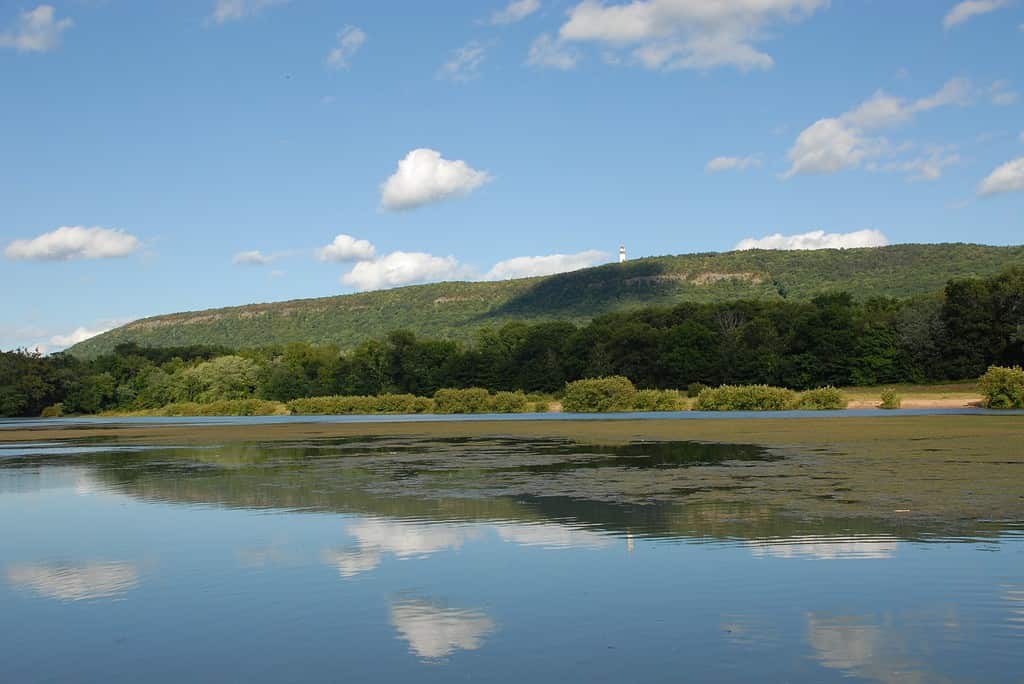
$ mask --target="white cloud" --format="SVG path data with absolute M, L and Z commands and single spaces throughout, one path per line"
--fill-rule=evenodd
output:
M 550 35 L 545 33 L 537 37 L 532 43 L 529 49 L 526 62 L 528 65 L 540 68 L 550 68 L 564 71 L 574 69 L 579 60 L 579 53 L 567 47 L 563 41 L 553 39 Z
M 454 256 L 440 257 L 425 253 L 396 251 L 374 260 L 366 260 L 358 262 L 349 273 L 344 274 L 341 278 L 342 283 L 360 290 L 373 290 L 419 283 L 463 279 L 472 276 L 472 270 L 460 264 Z
M 391 622 L 401 637 L 408 642 L 412 652 L 422 658 L 429 659 L 443 658 L 458 650 L 475 650 L 481 646 L 485 637 L 495 630 L 495 623 L 482 611 L 449 608 L 435 603 L 422 600 L 403 600 L 391 605 Z
M 343 262 L 372 260 L 376 254 L 375 246 L 369 241 L 362 239 L 358 239 L 346 234 L 338 234 L 330 244 L 316 250 L 316 256 L 320 261 L 331 262 Z
M 248 251 L 243 251 L 235 254 L 232 259 L 232 263 L 238 265 L 254 265 L 259 266 L 266 265 L 272 262 L 275 257 L 268 255 L 264 255 L 260 250 L 252 250 Z
M 978 195 L 985 196 L 1008 192 L 1019 192 L 1024 191 L 1024 157 L 1020 157 L 1005 163 L 998 167 L 986 178 L 979 184 Z
M 539 10 L 541 5 L 540 0 L 513 0 L 503 9 L 492 13 L 490 20 L 491 24 L 498 25 L 514 23 L 522 20 L 531 14 Z
M 209 20 L 216 24 L 222 24 L 247 18 L 256 15 L 265 9 L 274 5 L 283 4 L 290 0 L 217 0 Z
M 682 0 L 635 0 L 622 4 L 606 4 L 598 0 L 584 0 L 570 10 L 568 21 L 561 26 L 559 34 L 563 40 L 599 42 L 619 48 L 633 47 L 632 56 L 649 69 L 709 69 L 722 66 L 731 66 L 744 70 L 769 68 L 774 64 L 771 56 L 758 50 L 754 45 L 767 37 L 769 27 L 778 23 L 800 21 L 828 5 L 828 0 Z
M 466 45 L 453 51 L 449 60 L 440 67 L 436 75 L 438 79 L 450 80 L 458 82 L 466 82 L 478 79 L 480 67 L 485 57 L 485 47 L 476 41 L 472 41 Z
M 59 46 L 62 34 L 74 25 L 71 18 L 56 19 L 56 12 L 54 6 L 42 4 L 33 9 L 21 12 L 13 29 L 0 33 L 0 47 L 12 48 L 20 52 L 44 52 L 54 49 Z
M 974 17 L 986 14 L 1008 6 L 1010 0 L 966 0 L 955 5 L 943 18 L 943 26 L 947 30 L 965 22 Z
M 1000 80 L 993 83 L 989 89 L 989 94 L 993 105 L 1000 106 L 1008 106 L 1013 104 L 1019 99 L 1019 94 L 1011 89 L 1010 81 Z
M 101 321 L 90 327 L 79 326 L 69 333 L 65 334 L 57 334 L 50 337 L 48 348 L 55 351 L 64 348 L 69 347 L 118 327 L 128 322 L 126 319 L 115 319 L 113 320 Z
M 743 170 L 760 167 L 762 163 L 759 157 L 755 156 L 739 157 L 720 156 L 714 158 L 708 162 L 705 168 L 706 173 L 715 173 L 730 170 Z
M 573 254 L 556 254 L 540 256 L 527 256 L 513 258 L 499 262 L 488 272 L 483 276 L 483 280 L 499 280 L 550 275 L 590 267 L 608 260 L 608 254 L 597 250 L 589 250 Z
M 779 250 L 797 250 L 840 249 L 884 246 L 889 244 L 888 238 L 879 230 L 864 230 L 845 233 L 825 233 L 822 229 L 805 233 L 785 236 L 779 233 L 768 235 L 761 238 L 746 238 L 735 245 L 734 250 L 764 249 Z
M 134 564 L 126 562 L 92 562 L 79 565 L 51 564 L 11 564 L 6 571 L 9 584 L 29 589 L 42 596 L 63 601 L 76 601 L 116 597 L 137 586 L 140 574 Z
M 383 208 L 389 210 L 406 210 L 448 198 L 466 195 L 490 181 L 491 177 L 487 172 L 475 170 L 460 160 L 449 160 L 442 158 L 441 153 L 431 149 L 421 148 L 410 151 L 405 158 L 399 161 L 397 171 L 381 185 L 381 203 Z
M 359 50 L 367 40 L 367 34 L 358 27 L 347 25 L 338 33 L 337 44 L 328 54 L 326 62 L 329 66 L 336 69 L 349 69 L 351 59 Z
M 910 181 L 934 181 L 940 178 L 945 168 L 958 164 L 962 159 L 953 146 L 930 146 L 926 149 L 927 155 L 900 161 L 894 161 L 882 164 L 872 163 L 868 165 L 868 170 L 877 171 L 906 173 Z
M 879 91 L 853 109 L 837 117 L 820 119 L 801 132 L 787 154 L 792 166 L 782 177 L 787 178 L 800 174 L 816 174 L 833 173 L 858 166 L 865 160 L 879 157 L 890 148 L 886 139 L 870 135 L 871 131 L 895 126 L 911 121 L 916 114 L 946 106 L 964 106 L 970 103 L 974 90 L 967 78 L 950 79 L 939 91 L 930 96 L 911 101 Z
M 134 252 L 141 246 L 141 242 L 134 236 L 123 231 L 98 227 L 64 226 L 30 239 L 18 239 L 9 244 L 5 250 L 5 257 L 14 260 L 52 260 L 97 259 L 126 256 Z

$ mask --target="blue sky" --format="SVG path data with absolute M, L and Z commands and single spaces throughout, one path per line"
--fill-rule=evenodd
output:
M 953 241 L 1018 244 L 1024 228 L 1024 1 L 894 2 L 871 0 L 608 0 L 441 1 L 207 0 L 143 3 L 126 0 L 0 1 L 0 292 L 0 348 L 41 344 L 50 350 L 121 321 L 180 310 L 327 295 L 436 279 L 512 277 L 610 261 L 622 242 L 632 256 L 730 250 L 739 244 L 781 247 Z

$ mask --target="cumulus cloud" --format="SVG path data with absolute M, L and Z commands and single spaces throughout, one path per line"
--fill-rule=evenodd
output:
M 436 75 L 438 79 L 460 82 L 467 82 L 479 78 L 481 65 L 484 60 L 486 51 L 483 45 L 476 41 L 471 41 L 470 43 L 453 51 L 448 61 L 441 65 Z
M 266 265 L 272 262 L 274 257 L 269 255 L 264 255 L 260 250 L 252 250 L 248 251 L 243 251 L 235 254 L 232 259 L 232 263 L 238 265 L 252 265 L 259 266 Z
M 966 0 L 955 5 L 943 18 L 943 26 L 947 30 L 963 23 L 976 16 L 984 15 L 1005 7 L 1009 6 L 1009 0 Z
M 370 242 L 363 239 L 358 239 L 346 234 L 338 234 L 330 244 L 316 250 L 316 256 L 320 261 L 329 262 L 343 262 L 372 260 L 376 254 L 376 247 Z
M 575 68 L 579 60 L 579 54 L 567 46 L 563 41 L 554 39 L 550 34 L 542 34 L 533 41 L 529 49 L 526 62 L 530 66 L 541 68 L 548 68 L 566 71 Z
M 787 178 L 800 174 L 827 174 L 858 166 L 866 160 L 879 157 L 890 148 L 886 139 L 871 134 L 876 130 L 895 126 L 911 121 L 916 114 L 947 106 L 964 106 L 970 103 L 974 89 L 967 79 L 955 78 L 950 80 L 937 92 L 929 96 L 911 101 L 879 91 L 853 109 L 837 117 L 820 119 L 802 131 L 787 154 L 792 166 L 782 177 Z
M 118 327 L 128 322 L 128 320 L 122 319 L 101 321 L 91 326 L 79 326 L 69 333 L 52 335 L 49 339 L 49 348 L 56 350 L 69 347 Z
M 367 40 L 367 34 L 358 27 L 347 25 L 338 33 L 336 46 L 330 50 L 326 59 L 328 66 L 337 69 L 348 69 L 352 58 L 359 50 Z
M 65 226 L 30 239 L 15 240 L 5 248 L 5 257 L 14 260 L 50 260 L 97 259 L 127 256 L 141 247 L 141 242 L 134 236 L 120 230 L 99 227 Z
M 483 276 L 483 280 L 497 280 L 541 276 L 571 271 L 589 267 L 607 261 L 609 254 L 596 250 L 588 250 L 573 254 L 555 254 L 540 256 L 526 256 L 513 258 L 499 262 Z
M 730 170 L 743 170 L 760 167 L 762 163 L 759 157 L 755 156 L 739 157 L 720 156 L 714 158 L 708 162 L 705 168 L 706 173 L 715 173 Z
M 342 283 L 360 290 L 373 290 L 419 283 L 463 279 L 472 275 L 472 270 L 460 264 L 454 256 L 441 257 L 421 252 L 409 252 L 395 251 L 377 259 L 360 261 L 351 270 L 340 278 Z
M 789 235 L 788 236 L 777 233 L 758 238 L 747 238 L 736 244 L 734 250 L 766 249 L 777 250 L 803 250 L 855 248 L 884 246 L 889 244 L 888 238 L 879 230 L 863 230 L 846 233 L 826 233 L 822 229 L 801 234 Z
M 493 12 L 490 19 L 490 23 L 494 25 L 501 25 L 519 22 L 528 16 L 539 10 L 541 5 L 540 0 L 514 0 L 502 9 L 494 12 Z
M 780 23 L 800 21 L 828 5 L 828 0 L 719 0 L 634 0 L 621 4 L 606 4 L 598 0 L 584 0 L 570 10 L 568 20 L 560 28 L 559 35 L 563 40 L 597 42 L 616 48 L 632 48 L 631 57 L 649 69 L 709 69 L 728 65 L 743 70 L 772 68 L 774 60 L 754 45 L 766 38 L 769 28 Z
M 256 15 L 265 9 L 274 5 L 283 4 L 290 0 L 217 0 L 209 19 L 213 23 L 218 24 L 241 20 Z
M 7 578 L 9 583 L 35 592 L 41 596 L 62 601 L 76 601 L 117 597 L 138 585 L 139 572 L 134 564 L 126 562 L 92 562 L 78 565 L 58 564 L 11 564 L 7 570 Z
M 1009 192 L 1019 192 L 1024 191 L 1024 157 L 1019 157 L 1003 164 L 998 167 L 979 184 L 978 195 L 985 196 Z
M 381 204 L 384 209 L 398 211 L 411 209 L 449 198 L 467 195 L 492 179 L 488 172 L 475 170 L 462 160 L 448 160 L 443 158 L 440 152 L 431 149 L 421 148 L 410 151 L 405 158 L 399 161 L 397 171 L 381 185 Z
M 63 33 L 73 26 L 73 20 L 69 18 L 56 19 L 56 10 L 52 5 L 41 4 L 34 9 L 21 12 L 18 19 L 13 28 L 0 33 L 0 47 L 12 48 L 20 52 L 46 52 L 59 46 Z
M 458 650 L 475 650 L 481 646 L 485 637 L 494 631 L 496 625 L 485 613 L 475 610 L 450 608 L 434 602 L 416 599 L 399 601 L 391 605 L 391 621 L 401 638 L 408 642 L 411 652 L 426 660 L 443 658 Z

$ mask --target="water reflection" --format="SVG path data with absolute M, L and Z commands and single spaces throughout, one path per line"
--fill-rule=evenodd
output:
M 47 563 L 38 564 L 18 563 L 10 564 L 7 569 L 7 580 L 13 586 L 28 589 L 43 597 L 64 601 L 77 601 L 115 598 L 138 586 L 140 573 L 135 564 L 127 562 L 90 562 L 85 564 Z
M 793 538 L 752 540 L 748 542 L 754 556 L 790 559 L 810 559 L 827 560 L 850 559 L 888 559 L 894 557 L 899 543 L 893 538 L 855 538 L 797 537 Z
M 421 599 L 409 599 L 392 602 L 390 610 L 391 621 L 401 638 L 408 642 L 410 651 L 422 658 L 431 660 L 444 658 L 459 650 L 476 650 L 483 645 L 485 637 L 495 631 L 496 626 L 493 620 L 481 611 L 448 607 L 440 603 Z
M 699 672 L 709 680 L 818 682 L 851 679 L 876 682 L 1021 681 L 1024 670 L 1013 649 L 1024 633 L 1024 577 L 1018 561 L 1024 539 L 1010 523 L 906 524 L 872 518 L 799 515 L 744 498 L 708 506 L 677 490 L 674 499 L 613 499 L 613 489 L 679 486 L 712 471 L 735 478 L 773 477 L 780 462 L 746 449 L 715 450 L 714 445 L 609 448 L 553 442 L 491 439 L 479 443 L 380 439 L 104 453 L 15 457 L 0 464 L 0 561 L 0 633 L 17 635 L 9 650 L 20 671 L 0 661 L 0 681 L 102 680 L 144 658 L 155 664 L 153 681 L 214 680 L 280 681 L 280 661 L 307 663 L 311 679 L 336 679 L 341 657 L 355 680 L 669 680 L 680 672 Z M 225 672 L 221 646 L 253 644 L 248 660 Z M 161 570 L 142 583 L 141 566 L 122 558 L 157 559 Z M 130 650 L 108 648 L 126 633 L 139 638 Z M 93 669 L 79 672 L 60 671 L 61 662 Z M 76 643 L 93 655 L 81 659 Z

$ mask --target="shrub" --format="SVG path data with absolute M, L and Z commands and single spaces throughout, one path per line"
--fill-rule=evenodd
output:
M 798 394 L 788 389 L 764 385 L 732 386 L 724 385 L 716 388 L 707 388 L 699 394 L 694 405 L 694 410 L 707 411 L 732 411 L 737 410 L 760 411 L 784 410 L 794 406 Z
M 54 418 L 63 416 L 63 405 L 60 403 L 56 403 L 44 408 L 40 414 L 42 418 Z
M 708 388 L 708 385 L 698 382 L 688 384 L 687 389 L 687 398 L 696 398 L 703 390 Z
M 409 394 L 384 394 L 373 396 L 327 396 L 293 399 L 286 405 L 293 414 L 312 415 L 420 414 L 432 412 L 433 408 L 433 401 L 425 397 L 419 397 Z
M 881 392 L 881 402 L 879 407 L 883 409 L 899 409 L 901 406 L 902 400 L 894 388 L 884 388 Z
M 830 386 L 808 390 L 800 393 L 792 407 L 796 409 L 805 410 L 832 410 L 845 409 L 848 403 L 846 397 L 839 389 Z
M 522 413 L 530 410 L 530 405 L 527 396 L 520 391 L 511 392 L 501 391 L 494 394 L 490 402 L 490 412 L 497 413 Z
M 678 391 L 670 390 L 663 390 L 649 389 L 637 391 L 633 401 L 632 408 L 637 411 L 676 411 L 685 410 L 687 406 L 686 402 Z
M 538 401 L 530 403 L 530 411 L 534 413 L 546 413 L 550 411 L 550 402 L 546 400 L 542 401 Z
M 153 415 L 168 416 L 251 416 L 286 415 L 288 411 L 284 404 L 274 401 L 255 399 L 236 399 L 234 400 L 223 400 L 205 403 L 189 402 L 184 402 L 169 404 L 152 412 Z
M 434 396 L 434 409 L 436 413 L 449 414 L 462 414 L 485 413 L 490 411 L 492 402 L 490 393 L 484 388 L 468 388 L 466 389 L 439 389 Z
M 979 385 L 985 397 L 985 404 L 988 408 L 1001 409 L 1024 408 L 1024 370 L 1020 367 L 1005 367 L 991 366 L 979 381 Z
M 567 384 L 562 402 L 565 412 L 588 413 L 630 410 L 633 406 L 637 392 L 633 384 L 628 378 L 620 376 L 596 378 L 578 380 Z

